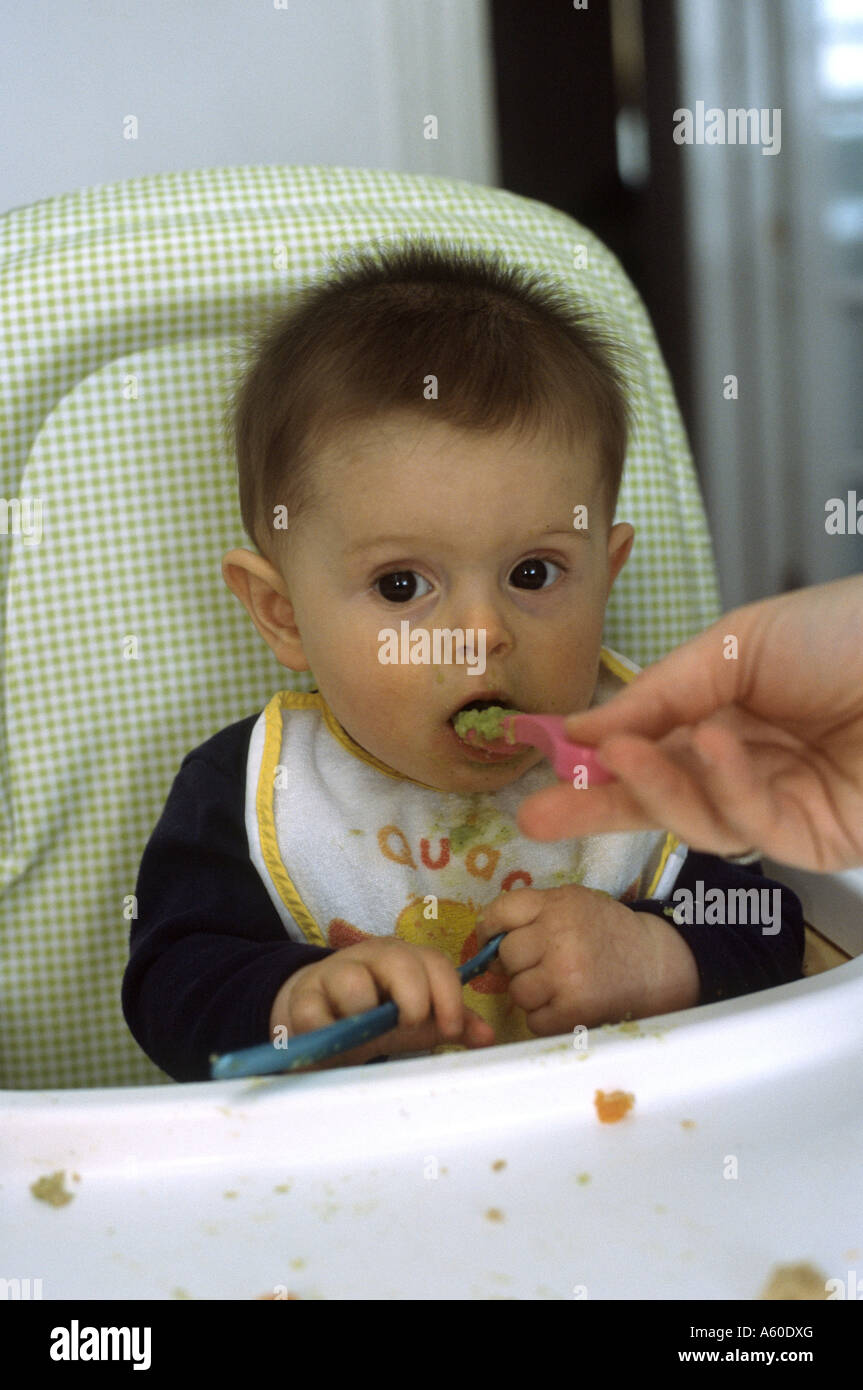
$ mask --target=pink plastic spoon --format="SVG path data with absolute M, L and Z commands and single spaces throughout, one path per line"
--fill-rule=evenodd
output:
M 587 774 L 588 786 L 611 782 L 615 779 L 600 763 L 594 749 L 571 742 L 564 733 L 564 716 L 549 714 L 518 714 L 502 717 L 501 725 L 504 735 L 502 739 L 486 740 L 473 729 L 468 730 L 464 737 L 467 742 L 496 751 L 503 751 L 517 743 L 531 745 L 541 750 L 551 763 L 556 775 L 560 780 L 572 782 L 576 768 L 585 767 Z

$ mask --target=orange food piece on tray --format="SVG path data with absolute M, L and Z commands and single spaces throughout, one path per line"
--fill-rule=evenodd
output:
M 600 1123 L 614 1123 L 622 1120 L 634 1104 L 635 1098 L 633 1094 L 618 1090 L 608 1093 L 596 1090 L 594 1101 Z

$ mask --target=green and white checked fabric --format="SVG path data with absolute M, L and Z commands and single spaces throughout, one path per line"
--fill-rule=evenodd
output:
M 165 1080 L 128 1035 L 118 1002 L 138 863 L 184 753 L 224 726 L 261 708 L 272 693 L 290 682 L 220 578 L 222 553 L 243 543 L 234 474 L 220 419 L 244 336 L 261 314 L 325 272 L 336 255 L 357 244 L 421 234 L 486 249 L 551 274 L 641 355 L 641 368 L 631 385 L 638 420 L 617 513 L 637 528 L 636 548 L 611 597 L 605 641 L 645 665 L 718 616 L 718 596 L 704 514 L 672 390 L 643 306 L 614 258 L 588 231 L 557 211 L 505 192 L 438 178 L 354 169 L 261 166 L 164 173 L 48 199 L 0 217 L 0 337 L 2 341 L 2 501 L 0 505 L 0 576 L 5 624 L 0 692 L 0 1085 L 14 1089 L 144 1084 Z

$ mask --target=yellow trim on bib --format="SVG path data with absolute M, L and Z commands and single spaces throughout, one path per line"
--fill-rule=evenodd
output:
M 264 710 L 265 734 L 256 797 L 256 812 L 262 857 L 279 896 L 310 943 L 325 947 L 327 943 L 317 922 L 307 909 L 285 868 L 279 850 L 273 808 L 274 780 L 281 750 L 283 733 L 282 712 L 285 708 L 303 709 L 318 708 L 322 698 L 316 693 L 281 691 L 271 698 Z
M 325 726 L 343 748 L 357 758 L 392 779 L 406 781 L 412 781 L 366 751 L 351 738 L 339 723 L 321 695 L 317 694 L 313 697 L 319 701 L 319 706 Z M 289 695 L 293 692 L 282 692 Z
M 610 649 L 603 646 L 600 653 L 600 663 L 613 674 L 617 676 L 627 684 L 634 680 L 638 672 L 625 665 L 619 656 Z
M 345 750 L 383 774 L 400 781 L 411 781 L 362 749 L 339 724 L 320 692 L 300 692 L 284 690 L 273 695 L 264 710 L 265 734 L 256 794 L 256 813 L 262 857 L 279 896 L 310 944 L 326 947 L 328 943 L 320 926 L 308 909 L 280 857 L 273 808 L 273 792 L 275 775 L 281 750 L 283 734 L 283 710 L 318 710 L 328 730 Z
M 664 843 L 659 865 L 656 871 L 645 895 L 646 898 L 651 898 L 660 880 L 669 857 L 674 850 L 678 847 L 681 842 L 674 836 L 672 832 L 668 832 Z

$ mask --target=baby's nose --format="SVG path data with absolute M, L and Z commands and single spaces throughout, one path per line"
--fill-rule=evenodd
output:
M 464 641 L 477 643 L 481 633 L 485 650 L 490 652 L 512 644 L 512 636 L 503 605 L 490 596 L 476 595 L 466 599 L 457 605 L 456 611 L 453 615 L 453 625 L 464 632 Z

